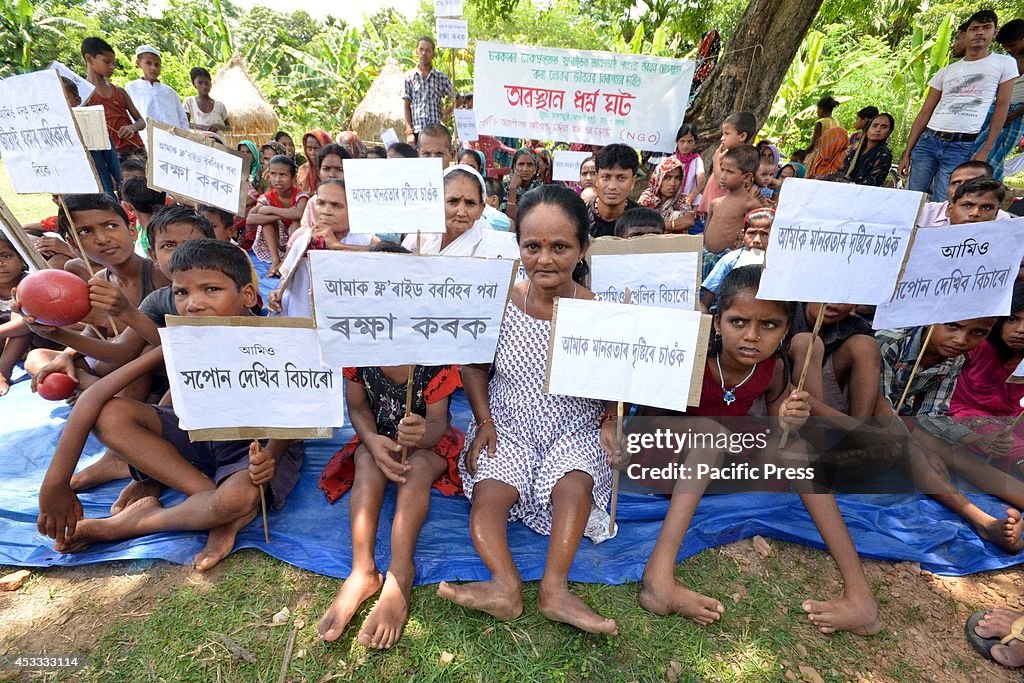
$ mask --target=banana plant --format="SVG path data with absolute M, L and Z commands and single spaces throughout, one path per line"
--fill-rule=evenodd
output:
M 46 34 L 59 40 L 68 28 L 80 28 L 83 24 L 64 17 L 44 16 L 49 13 L 45 2 L 35 6 L 30 0 L 0 0 L 0 77 L 32 71 L 42 65 L 35 63 L 35 54 L 34 49 L 39 38 Z
M 900 129 L 909 129 L 918 110 L 927 93 L 930 80 L 941 69 L 948 65 L 954 29 L 954 15 L 947 15 L 936 31 L 933 38 L 925 40 L 925 29 L 920 23 L 916 23 L 911 33 L 909 48 L 898 61 L 892 84 L 892 91 L 897 101 L 907 103 L 898 125 Z
M 212 64 L 221 64 L 230 60 L 234 52 L 234 41 L 225 17 L 221 0 L 211 0 L 212 12 L 198 10 L 185 13 L 174 13 L 172 20 L 177 33 L 194 45 L 204 53 Z

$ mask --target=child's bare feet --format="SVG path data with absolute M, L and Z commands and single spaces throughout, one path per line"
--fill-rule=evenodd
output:
M 660 616 L 677 613 L 687 617 L 702 625 L 708 625 L 720 619 L 725 607 L 718 601 L 686 588 L 672 578 L 671 582 L 653 581 L 645 575 L 643 579 L 643 585 L 639 598 L 640 605 L 645 609 Z
M 10 386 L 9 379 L 0 374 L 0 397 L 5 395 L 9 392 Z
M 358 635 L 358 641 L 366 647 L 377 649 L 389 649 L 398 642 L 407 620 L 409 600 L 412 586 L 412 574 L 399 578 L 389 570 L 380 596 L 365 621 Z
M 565 623 L 587 632 L 594 633 L 602 633 L 614 636 L 618 635 L 617 626 L 614 620 L 602 617 L 569 591 L 567 586 L 560 586 L 549 589 L 542 582 L 538 597 L 538 608 L 541 613 L 550 620 Z
M 134 533 L 134 526 L 140 515 L 145 514 L 148 509 L 161 507 L 159 500 L 155 498 L 149 497 L 137 501 L 126 507 L 119 515 L 97 519 L 84 519 L 78 523 L 74 535 L 66 539 L 63 544 L 59 543 L 55 544 L 55 551 L 63 553 L 72 553 L 83 552 L 96 543 L 117 541 L 132 537 Z
M 453 585 L 443 581 L 439 585 L 436 595 L 467 608 L 482 611 L 501 621 L 508 621 L 518 617 L 523 613 L 521 584 L 503 585 L 492 580 L 458 585 Z
M 201 572 L 209 570 L 230 554 L 234 546 L 237 533 L 256 517 L 257 511 L 254 507 L 249 513 L 227 524 L 214 528 L 209 531 L 207 543 L 203 550 L 196 554 L 193 559 L 193 566 L 196 570 Z
M 111 450 L 107 449 L 98 461 L 78 472 L 73 475 L 70 483 L 72 490 L 77 491 L 85 490 L 119 479 L 130 478 L 130 474 L 128 464 L 116 456 Z
M 330 607 L 325 612 L 318 626 L 318 636 L 322 639 L 328 641 L 335 641 L 342 634 L 354 614 L 366 600 L 380 589 L 383 581 L 381 574 L 375 569 L 369 572 L 352 572 L 342 585 Z
M 123 511 L 126 507 L 139 500 L 146 497 L 151 497 L 158 498 L 163 489 L 163 485 L 159 482 L 155 480 L 150 479 L 143 481 L 132 481 L 124 487 L 110 509 L 111 515 L 115 515 Z
M 805 600 L 802 605 L 803 610 L 807 613 L 809 621 L 816 626 L 821 633 L 830 634 L 840 630 L 863 636 L 869 636 L 878 633 L 881 629 L 877 602 L 873 596 L 862 598 L 856 598 L 844 595 L 834 601 L 823 601 Z
M 981 537 L 998 546 L 1009 553 L 1016 553 L 1024 549 L 1024 540 L 1022 540 L 1022 532 L 1024 532 L 1024 522 L 1019 511 L 1013 508 L 1006 508 L 1006 517 L 1001 519 L 993 517 L 989 523 L 975 527 Z

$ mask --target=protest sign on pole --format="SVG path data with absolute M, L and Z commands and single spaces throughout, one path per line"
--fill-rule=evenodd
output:
M 331 428 L 343 426 L 343 384 L 340 368 L 323 365 L 319 354 L 316 332 L 310 319 L 298 318 L 222 317 L 188 317 L 168 316 L 167 325 L 160 333 L 174 407 L 182 429 L 189 431 L 191 440 L 213 440 L 263 438 L 313 438 L 331 436 Z
M 996 221 L 917 230 L 903 271 L 890 302 L 878 306 L 873 321 L 874 329 L 910 327 L 1009 314 L 1014 283 L 1024 252 L 1024 241 L 1021 237 L 1021 219 L 1008 219 Z
M 391 159 L 384 163 L 371 159 L 347 159 L 343 161 L 350 229 L 354 233 L 398 232 L 403 233 L 445 233 L 444 193 L 441 160 L 437 158 L 413 158 L 409 159 Z
M 916 218 L 924 199 L 922 193 L 868 186 L 789 178 L 783 185 L 766 252 L 766 268 L 757 294 L 759 299 L 875 305 L 890 300 L 910 243 Z
M 80 105 L 85 105 L 95 90 L 95 86 L 85 78 L 76 73 L 59 61 L 53 61 L 47 68 L 52 70 L 56 70 L 59 75 L 67 78 L 75 83 L 81 101 Z
M 475 51 L 474 98 L 480 134 L 530 139 L 535 138 L 601 145 L 624 143 L 639 149 L 667 152 L 675 149 L 675 135 L 687 107 L 689 91 L 694 72 L 694 62 L 659 57 L 478 42 Z
M 202 204 L 208 204 L 240 215 L 244 214 L 248 193 L 248 183 L 242 155 L 204 136 L 170 126 L 152 119 L 147 119 L 147 148 L 149 152 L 147 163 L 147 180 L 150 187 L 168 192 Z
M 417 256 L 377 253 L 309 251 L 315 316 L 322 357 L 331 366 L 425 365 L 487 363 L 494 358 L 498 333 L 517 260 L 437 256 Z
M 45 269 L 49 267 L 42 255 L 36 250 L 33 240 L 0 197 L 0 227 L 3 233 L 14 246 L 19 255 L 32 271 Z
M 452 19 L 436 18 L 435 32 L 437 39 L 437 46 L 441 48 L 446 48 L 463 49 L 468 47 L 468 21 L 460 19 Z
M 435 9 L 434 14 L 438 17 L 457 17 L 462 16 L 463 10 L 463 0 L 434 0 Z
M 380 138 L 385 150 L 389 149 L 392 145 L 396 144 L 400 141 L 397 134 L 393 128 L 387 128 L 380 133 Z
M 109 150 L 111 146 L 111 140 L 108 131 L 104 109 L 101 104 L 93 106 L 73 107 L 72 112 L 76 120 L 86 150 Z
M 691 311 L 584 300 L 558 298 L 555 305 L 544 387 L 545 393 L 566 395 L 652 406 L 681 411 L 699 402 L 711 322 L 710 316 Z
M 460 141 L 465 142 L 474 142 L 478 140 L 475 113 L 475 109 L 455 109 L 454 113 L 457 135 Z
M 681 235 L 647 235 L 627 239 L 604 237 L 594 240 L 587 254 L 590 270 L 590 288 L 600 300 L 624 304 L 626 288 L 631 292 L 631 304 L 696 310 L 699 294 L 702 241 L 701 236 Z
M 584 161 L 593 156 L 593 152 L 583 151 L 556 150 L 554 154 L 552 179 L 556 181 L 563 181 L 578 182 L 580 179 L 580 168 Z
M 0 152 L 16 193 L 86 194 L 102 192 L 91 158 L 84 146 L 60 79 L 55 69 L 7 77 L 0 81 Z

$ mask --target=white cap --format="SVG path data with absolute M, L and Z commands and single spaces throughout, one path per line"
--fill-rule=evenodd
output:
M 137 46 L 135 53 L 136 57 L 138 57 L 145 53 L 150 53 L 154 54 L 158 57 L 162 57 L 161 52 L 156 48 L 150 45 L 144 45 Z

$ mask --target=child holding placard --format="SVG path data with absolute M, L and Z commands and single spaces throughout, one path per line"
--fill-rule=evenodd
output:
M 297 479 L 302 460 L 301 443 L 271 439 L 265 447 L 254 450 L 252 441 L 190 442 L 188 434 L 180 428 L 173 409 L 114 396 L 128 384 L 153 371 L 163 362 L 162 348 L 153 350 L 90 387 L 76 402 L 40 489 L 38 529 L 55 540 L 58 553 L 82 552 L 95 543 L 116 541 L 166 531 L 210 531 L 205 548 L 194 557 L 194 567 L 202 572 L 214 566 L 231 552 L 237 532 L 256 516 L 261 485 L 267 484 L 268 504 L 279 510 Z M 206 239 L 190 241 L 177 249 L 170 261 L 177 314 L 192 316 L 245 316 L 257 300 L 247 255 L 233 245 Z M 160 481 L 188 496 L 183 503 L 166 508 L 152 495 L 135 501 L 111 517 L 84 520 L 81 505 L 68 483 L 92 427 L 101 441 L 133 467 L 133 476 Z
M 726 193 L 711 202 L 708 212 L 707 226 L 704 233 L 703 276 L 707 277 L 718 260 L 735 247 L 744 226 L 744 218 L 749 212 L 762 207 L 762 202 L 751 195 L 750 190 L 760 163 L 760 155 L 752 145 L 741 145 L 722 153 L 716 173 L 718 186 Z
M 292 226 L 299 224 L 310 196 L 296 186 L 297 167 L 294 161 L 282 155 L 277 155 L 270 159 L 267 169 L 268 182 L 271 189 L 261 196 L 246 218 L 246 224 L 258 226 L 253 246 L 253 253 L 263 261 L 271 263 L 267 275 L 273 277 L 279 276 L 279 271 Z
M 776 415 L 790 428 L 802 426 L 811 412 L 808 392 L 795 390 L 790 383 L 784 344 L 793 310 L 792 303 L 757 299 L 762 267 L 748 266 L 735 269 L 723 281 L 719 296 L 720 310 L 714 319 L 715 337 L 706 362 L 700 404 L 687 410 L 686 415 L 710 418 L 701 429 L 720 431 L 725 428 L 713 420 L 725 416 L 745 417 L 757 399 L 765 399 L 770 415 Z M 877 605 L 854 546 L 832 494 L 811 493 L 805 484 L 795 483 L 802 500 L 839 569 L 844 583 L 841 597 L 831 601 L 804 600 L 802 607 L 812 624 L 825 634 L 842 631 L 871 636 L 881 628 Z M 721 602 L 685 588 L 675 580 L 676 557 L 697 506 L 710 480 L 698 476 L 677 482 L 661 532 L 645 568 L 640 603 L 646 609 L 660 615 L 680 613 L 705 626 L 721 618 L 724 608 Z M 686 465 L 707 462 L 720 467 L 722 452 L 690 449 Z
M 407 619 L 415 571 L 413 555 L 420 530 L 429 510 L 431 486 L 447 496 L 462 493 L 457 464 L 465 435 L 450 423 L 449 396 L 462 385 L 457 366 L 393 366 L 345 368 L 347 411 L 356 433 L 349 443 L 331 459 L 320 477 L 320 487 L 332 503 L 351 489 L 349 503 L 353 557 L 352 570 L 317 628 L 322 639 L 333 642 L 340 636 L 361 604 L 380 590 L 381 595 L 360 629 L 358 641 L 366 647 L 386 650 L 398 642 Z M 377 568 L 374 555 L 380 511 L 389 480 L 398 486 L 391 536 L 391 560 L 385 579 Z M 409 377 L 412 381 L 410 413 L 405 413 Z
M 14 246 L 3 233 L 0 233 L 0 398 L 9 392 L 12 370 L 29 349 L 33 335 L 28 326 L 19 320 L 12 320 L 13 300 L 12 291 L 27 272 L 27 267 Z

